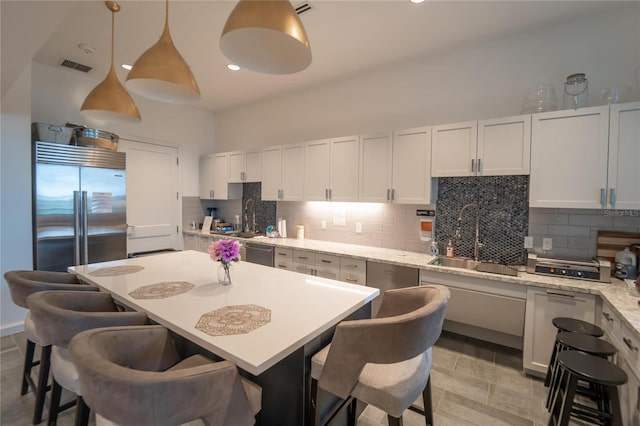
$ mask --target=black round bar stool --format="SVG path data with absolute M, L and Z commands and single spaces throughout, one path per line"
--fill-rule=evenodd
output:
M 601 337 L 604 335 L 604 331 L 600 327 L 582 320 L 564 317 L 557 317 L 552 320 L 552 324 L 556 327 L 557 331 L 556 338 L 558 333 L 564 332 L 568 332 L 584 334 L 596 337 Z M 549 387 L 551 382 L 551 374 L 552 368 L 555 364 L 555 361 L 558 350 L 558 344 L 556 339 L 548 366 L 547 372 L 544 383 L 545 387 Z
M 556 395 L 552 404 L 552 410 L 548 424 L 554 426 L 558 425 L 563 426 L 568 425 L 571 417 L 579 419 L 593 424 L 617 426 L 622 426 L 621 413 L 617 386 L 625 384 L 629 378 L 623 370 L 608 360 L 577 351 L 568 350 L 558 353 L 557 360 L 559 367 L 560 381 Z M 578 385 L 578 381 L 586 381 L 595 392 L 594 398 L 596 407 L 584 404 L 575 400 Z
M 575 350 L 595 356 L 606 359 L 616 354 L 617 350 L 611 343 L 593 336 L 578 333 L 568 332 L 561 332 L 556 335 L 556 341 L 555 346 L 557 349 L 556 355 L 563 351 L 570 350 Z M 556 360 L 555 365 L 550 365 L 549 369 L 551 376 L 548 395 L 546 405 L 547 409 L 551 410 L 552 402 L 558 389 L 559 381 L 559 366 Z M 587 389 L 579 388 L 579 392 L 588 395 L 594 393 Z

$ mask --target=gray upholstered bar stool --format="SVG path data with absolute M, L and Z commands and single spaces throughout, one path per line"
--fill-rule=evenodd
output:
M 113 422 L 120 425 L 152 426 L 177 425 L 200 419 L 207 425 L 241 426 L 254 424 L 255 416 L 261 409 L 261 387 L 240 377 L 236 365 L 228 361 L 214 362 L 198 354 L 181 361 L 166 327 L 153 325 L 141 327 L 114 327 L 90 330 L 79 334 L 73 338 L 69 348 L 71 357 L 78 370 L 81 385 L 86 402 L 96 414 L 96 422 L 98 426 Z
M 145 313 L 135 312 L 121 312 L 109 293 L 95 292 L 61 291 L 45 291 L 32 294 L 27 299 L 34 323 L 39 334 L 52 344 L 51 359 L 51 368 L 53 379 L 48 424 L 51 425 L 56 423 L 59 410 L 68 408 L 68 406 L 60 407 L 60 397 L 63 388 L 75 393 L 78 397 L 76 401 L 76 425 L 87 425 L 89 412 L 83 400 L 77 371 L 70 359 L 67 348 L 70 341 L 77 333 L 90 329 L 102 327 L 124 325 L 141 325 L 147 323 L 147 317 Z
M 425 285 L 385 291 L 376 318 L 367 320 L 343 321 L 337 327 L 331 343 L 312 358 L 312 384 L 311 395 L 315 425 L 327 424 L 345 405 L 349 405 L 349 424 L 356 424 L 356 400 L 370 404 L 386 412 L 390 426 L 401 425 L 403 412 L 422 394 L 424 405 L 425 424 L 433 425 L 431 399 L 430 372 L 432 363 L 431 348 L 440 335 L 450 294 L 446 287 L 438 285 Z M 323 406 L 318 387 L 340 398 L 342 402 L 322 412 Z
M 50 360 L 51 344 L 38 335 L 30 315 L 28 312 L 24 321 L 25 336 L 27 341 L 21 387 L 21 395 L 26 394 L 30 386 L 36 398 L 32 423 L 37 424 L 41 422 L 46 393 L 49 387 L 48 382 Z M 97 287 L 80 283 L 75 274 L 60 272 L 24 270 L 7 271 L 4 276 L 9 288 L 12 300 L 16 305 L 28 309 L 26 300 L 29 295 L 36 292 L 50 290 L 98 291 Z M 31 376 L 32 368 L 40 364 L 37 386 Z M 37 345 L 41 347 L 41 353 L 40 360 L 34 362 L 34 356 Z

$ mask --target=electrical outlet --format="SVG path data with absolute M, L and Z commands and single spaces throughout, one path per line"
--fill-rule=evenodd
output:
M 533 248 L 534 242 L 534 241 L 533 237 L 529 236 L 525 236 L 524 239 L 524 248 L 530 249 Z
M 543 238 L 543 250 L 552 250 L 552 238 Z
M 359 234 L 363 233 L 362 232 L 362 223 L 356 223 L 355 226 L 355 232 Z
M 321 228 L 322 230 L 326 230 L 327 228 L 327 222 L 326 220 L 322 220 L 321 223 Z

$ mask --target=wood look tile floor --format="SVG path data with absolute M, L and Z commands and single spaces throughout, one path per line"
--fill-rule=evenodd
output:
M 464 426 L 469 425 L 492 426 L 542 426 L 548 423 L 548 414 L 544 406 L 547 390 L 540 379 L 528 377 L 522 373 L 522 352 L 517 350 L 444 332 L 433 349 L 432 385 L 433 395 L 434 421 L 437 426 Z M 0 425 L 31 425 L 34 400 L 33 394 L 19 395 L 25 341 L 22 333 L 1 337 L 0 352 L 0 374 L 1 378 L 0 401 Z M 386 416 L 381 410 L 368 406 L 357 420 L 359 426 L 381 426 L 387 424 Z M 405 426 L 424 425 L 424 417 L 408 410 L 403 417 Z M 60 414 L 58 425 L 73 425 L 74 413 L 72 409 Z M 96 424 L 91 416 L 90 425 Z

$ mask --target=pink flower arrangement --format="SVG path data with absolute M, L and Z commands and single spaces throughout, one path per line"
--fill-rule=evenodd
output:
M 212 260 L 221 262 L 225 266 L 229 263 L 233 261 L 237 262 L 241 259 L 240 252 L 240 245 L 238 241 L 232 240 L 228 240 L 222 239 L 215 242 L 209 245 L 208 251 Z

